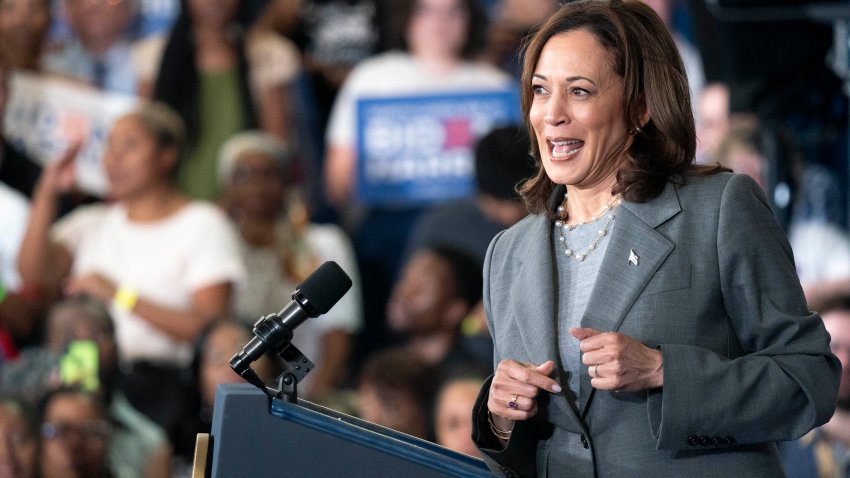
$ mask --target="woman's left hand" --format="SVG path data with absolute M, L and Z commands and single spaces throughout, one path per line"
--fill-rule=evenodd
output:
M 660 350 L 650 348 L 633 338 L 623 334 L 614 332 L 602 332 L 589 328 L 571 328 L 569 333 L 580 340 L 580 349 L 582 353 L 582 362 L 587 365 L 593 388 L 616 391 L 633 392 L 651 388 L 657 388 L 663 386 L 663 365 L 662 354 Z
M 71 277 L 68 281 L 64 289 L 65 294 L 71 296 L 81 294 L 86 294 L 91 296 L 106 305 L 110 303 L 115 295 L 117 289 L 114 283 L 100 274 L 97 273 Z

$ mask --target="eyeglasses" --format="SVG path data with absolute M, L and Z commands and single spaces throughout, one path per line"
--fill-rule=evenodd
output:
M 244 184 L 250 182 L 268 182 L 281 183 L 283 178 L 283 171 L 278 167 L 273 166 L 265 167 L 253 167 L 239 164 L 234 168 L 231 177 L 234 184 Z
M 58 439 L 65 440 L 73 436 L 85 440 L 103 440 L 108 438 L 112 432 L 112 425 L 105 420 L 94 420 L 78 424 L 65 422 L 46 422 L 42 423 L 41 428 L 42 436 L 49 440 Z

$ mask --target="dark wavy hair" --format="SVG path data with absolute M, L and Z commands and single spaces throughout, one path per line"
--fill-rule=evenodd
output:
M 386 4 L 387 26 L 387 37 L 386 41 L 389 48 L 409 51 L 406 35 L 420 0 L 388 0 Z M 487 18 L 480 6 L 478 0 L 457 0 L 463 5 L 467 12 L 467 30 L 466 41 L 460 53 L 461 58 L 472 59 L 484 48 L 487 28 Z
M 164 50 L 153 92 L 153 100 L 162 102 L 173 108 L 183 118 L 186 128 L 186 140 L 189 145 L 194 145 L 199 137 L 200 114 L 198 101 L 199 81 L 199 73 L 196 58 L 196 49 L 193 37 L 193 24 L 187 0 L 181 0 L 179 15 L 172 29 Z M 240 102 L 246 119 L 245 129 L 256 128 L 258 123 L 255 105 L 249 84 L 249 69 L 245 49 L 243 32 L 248 19 L 247 2 L 239 1 L 239 6 L 234 21 L 235 47 L 237 54 L 237 62 Z
M 524 48 L 524 62 L 521 87 L 523 115 L 528 118 L 533 98 L 532 79 L 543 48 L 550 38 L 562 33 L 581 30 L 591 33 L 610 54 L 615 73 L 624 79 L 623 118 L 632 133 L 608 159 L 613 160 L 627 154 L 628 162 L 617 174 L 617 182 L 611 194 L 620 194 L 628 201 L 645 202 L 659 196 L 667 182 L 681 182 L 687 174 L 711 174 L 726 169 L 718 166 L 694 165 L 696 142 L 694 121 L 687 79 L 682 60 L 667 27 L 652 9 L 641 0 L 579 0 L 564 5 L 528 38 Z M 543 167 L 538 143 L 532 140 L 531 153 L 537 163 L 537 174 L 520 186 L 520 193 L 533 213 L 545 212 L 552 214 L 548 198 L 556 196 L 557 185 L 549 179 Z M 651 113 L 650 121 L 642 126 L 640 121 L 645 106 Z M 528 124 L 530 138 L 536 138 L 532 126 Z

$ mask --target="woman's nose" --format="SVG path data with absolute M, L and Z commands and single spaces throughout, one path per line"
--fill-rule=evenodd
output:
M 548 102 L 546 112 L 544 116 L 544 121 L 551 126 L 556 126 L 565 123 L 569 123 L 569 116 L 566 103 L 560 94 L 554 93 L 550 98 Z

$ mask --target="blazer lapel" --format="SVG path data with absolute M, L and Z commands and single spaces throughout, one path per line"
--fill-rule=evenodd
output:
M 659 197 L 646 203 L 635 203 L 623 202 L 618 213 L 598 276 L 582 320 L 582 326 L 605 332 L 617 331 L 637 297 L 674 248 L 674 244 L 654 229 L 674 216 L 681 210 L 674 186 L 669 183 Z M 580 401 L 584 415 L 593 393 L 587 368 L 583 364 Z
M 535 223 L 527 234 L 527 238 L 547 238 L 545 243 L 526 244 L 526 253 L 519 265 L 520 271 L 510 291 L 515 315 L 523 320 L 519 330 L 523 345 L 533 363 L 539 364 L 552 359 L 557 365 L 558 381 L 566 386 L 567 379 L 564 375 L 558 347 L 556 304 L 560 294 L 555 290 L 558 284 L 552 250 L 552 222 L 542 214 L 534 218 Z M 561 412 L 561 416 L 565 417 L 579 428 L 584 429 L 576 410 L 563 395 L 551 397 L 550 403 L 554 403 Z
M 545 243 L 525 243 L 526 251 L 516 281 L 511 287 L 511 294 L 515 315 L 521 322 L 519 329 L 522 341 L 531 361 L 537 364 L 550 360 L 557 360 L 555 302 L 557 297 L 555 289 L 554 265 L 550 247 L 551 233 L 548 229 L 549 221 L 542 215 L 534 218 L 535 223 L 526 237 L 536 240 L 547 238 Z

